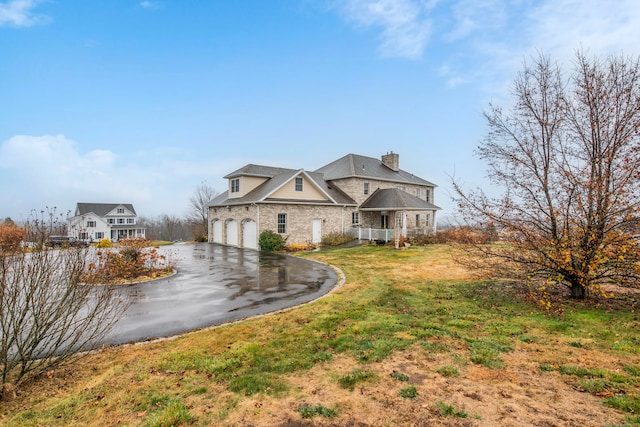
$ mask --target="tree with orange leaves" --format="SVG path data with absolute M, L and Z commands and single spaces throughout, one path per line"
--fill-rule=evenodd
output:
M 513 87 L 514 102 L 511 108 L 505 109 L 492 105 L 485 114 L 489 128 L 488 136 L 478 145 L 477 154 L 488 163 L 488 178 L 493 185 L 503 190 L 499 196 L 492 196 L 480 189 L 468 191 L 454 180 L 455 197 L 461 217 L 468 223 L 492 223 L 497 227 L 504 243 L 499 245 L 474 245 L 474 250 L 482 255 L 475 266 L 499 276 L 523 280 L 541 290 L 551 284 L 563 284 L 569 288 L 571 297 L 581 299 L 604 284 L 624 286 L 638 284 L 640 277 L 640 247 L 638 243 L 638 221 L 640 217 L 640 67 L 638 59 L 611 56 L 605 59 L 589 58 L 579 51 L 571 76 L 565 81 L 560 68 L 543 55 L 524 65 L 524 71 L 518 74 Z

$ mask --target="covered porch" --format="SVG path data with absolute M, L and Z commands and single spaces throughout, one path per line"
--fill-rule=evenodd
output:
M 360 222 L 352 228 L 352 232 L 357 239 L 364 240 L 389 241 L 394 240 L 398 241 L 400 237 L 406 237 L 410 235 L 435 233 L 436 227 L 435 214 L 440 208 L 427 201 L 407 193 L 400 189 L 395 188 L 391 189 L 378 189 L 366 200 L 359 207 Z

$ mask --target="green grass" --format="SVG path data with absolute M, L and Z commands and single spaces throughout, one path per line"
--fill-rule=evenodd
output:
M 408 399 L 416 399 L 418 395 L 418 394 L 417 390 L 415 386 L 409 386 L 400 390 L 399 395 L 401 397 Z
M 440 415 L 444 417 L 448 417 L 467 418 L 468 416 L 467 411 L 457 409 L 453 406 L 445 403 L 441 401 L 436 403 L 436 407 Z
M 437 372 L 441 375 L 445 377 L 456 377 L 460 375 L 460 373 L 458 369 L 454 366 L 450 365 L 446 365 L 441 367 L 437 369 Z
M 321 416 L 327 418 L 333 418 L 337 416 L 337 411 L 334 409 L 319 404 L 314 406 L 305 404 L 298 407 L 297 411 L 301 416 L 301 417 L 306 419 L 315 417 L 316 416 Z
M 374 364 L 409 349 L 423 359 L 439 357 L 452 363 L 439 367 L 436 372 L 448 378 L 461 375 L 457 367 L 473 364 L 496 370 L 505 367 L 505 355 L 520 347 L 536 347 L 555 350 L 560 344 L 577 356 L 586 351 L 601 351 L 627 361 L 616 369 L 594 361 L 595 367 L 585 367 L 554 359 L 537 360 L 541 371 L 560 374 L 564 381 L 592 394 L 611 392 L 616 396 L 601 402 L 636 415 L 640 381 L 638 316 L 627 306 L 600 306 L 582 302 L 556 301 L 557 313 L 547 313 L 525 299 L 525 293 L 511 285 L 492 282 L 433 279 L 427 275 L 418 277 L 408 273 L 428 260 L 449 257 L 448 249 L 442 246 L 418 247 L 397 251 L 384 247 L 368 246 L 301 254 L 340 267 L 347 277 L 347 283 L 341 290 L 313 303 L 287 312 L 189 335 L 154 346 L 155 350 L 137 361 L 118 365 L 119 372 L 91 392 L 106 396 L 96 407 L 111 405 L 130 413 L 149 411 L 144 421 L 155 426 L 176 419 L 177 423 L 209 425 L 228 418 L 245 398 L 265 394 L 276 397 L 293 393 L 286 375 L 300 375 L 317 365 L 329 365 L 336 359 L 356 361 L 358 367 L 345 374 L 333 377 L 340 387 L 352 390 L 362 385 L 376 386 Z M 7 417 L 6 425 L 64 425 L 92 421 L 92 395 L 84 391 L 62 398 L 44 400 L 37 408 L 25 407 Z M 187 399 L 216 403 L 211 413 L 195 421 L 191 418 Z M 440 411 L 454 417 L 459 411 L 441 402 Z M 233 396 L 215 397 L 215 387 L 221 387 Z M 397 372 L 393 378 L 403 382 L 403 374 Z
M 373 373 L 371 372 L 358 369 L 348 374 L 343 376 L 338 379 L 338 383 L 341 388 L 353 390 L 355 386 L 359 384 L 367 381 L 374 377 Z

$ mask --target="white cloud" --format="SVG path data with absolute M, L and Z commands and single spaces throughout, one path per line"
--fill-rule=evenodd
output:
M 430 7 L 428 3 L 409 0 L 340 0 L 333 3 L 335 7 L 344 15 L 347 20 L 362 28 L 379 28 L 381 32 L 379 50 L 381 55 L 385 57 L 399 57 L 411 59 L 416 59 L 420 58 L 428 42 L 431 32 L 432 22 L 426 14 Z
M 140 2 L 140 6 L 147 9 L 153 9 L 155 10 L 160 9 L 163 7 L 163 3 L 162 3 L 158 1 L 150 1 L 146 0 Z
M 75 208 L 76 202 L 133 203 L 139 213 L 145 216 L 156 216 L 164 213 L 182 216 L 186 211 L 193 189 L 202 181 L 214 182 L 222 177 L 214 175 L 218 171 L 227 173 L 228 166 L 218 159 L 181 159 L 179 150 L 169 153 L 162 149 L 152 152 L 119 154 L 108 150 L 92 150 L 84 152 L 76 142 L 62 135 L 48 135 L 40 136 L 21 135 L 10 138 L 0 145 L 0 182 L 11 182 L 0 194 L 0 217 L 25 218 L 32 209 L 38 210 L 46 206 L 57 206 L 60 212 Z
M 11 0 L 7 2 L 0 3 L 0 26 L 28 27 L 48 22 L 49 18 L 44 15 L 36 15 L 31 11 L 41 2 L 38 0 Z

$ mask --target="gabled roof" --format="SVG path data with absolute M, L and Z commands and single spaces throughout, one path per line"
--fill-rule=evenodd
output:
M 288 182 L 298 176 L 303 175 L 314 184 L 317 189 L 327 197 L 325 203 L 344 205 L 356 205 L 355 201 L 334 186 L 324 180 L 322 174 L 307 172 L 303 170 L 298 170 L 278 168 L 272 168 L 264 166 L 248 165 L 226 176 L 226 178 L 230 178 L 242 176 L 259 176 L 271 178 L 266 181 L 248 193 L 241 197 L 233 198 L 228 198 L 228 192 L 224 192 L 214 199 L 209 206 L 216 206 L 239 205 L 250 203 L 261 203 L 268 202 L 270 196 Z M 323 202 L 317 201 L 288 199 L 286 200 L 278 200 L 289 203 L 310 203 L 315 204 Z
M 137 215 L 134 208 L 132 204 L 123 204 L 101 203 L 77 203 L 75 214 L 75 216 L 84 215 L 91 213 L 93 213 L 101 217 L 104 217 L 118 207 L 122 207 L 126 209 L 135 215 Z
M 414 211 L 419 210 L 429 211 L 440 210 L 438 206 L 419 198 L 399 189 L 393 188 L 391 189 L 378 189 L 372 193 L 370 197 L 361 204 L 359 209 L 365 211 L 371 211 L 388 210 L 392 211 L 405 210 L 410 210 Z
M 315 172 L 324 174 L 324 179 L 328 181 L 345 178 L 349 178 L 353 177 L 374 179 L 378 180 L 420 185 L 434 186 L 436 185 L 401 169 L 396 172 L 384 165 L 381 160 L 369 157 L 353 154 L 348 154 L 318 169 Z
M 274 167 L 252 164 L 248 164 L 239 169 L 230 173 L 222 178 L 227 179 L 243 176 L 248 176 L 270 178 L 278 174 L 286 173 L 291 172 L 296 172 L 292 169 Z

